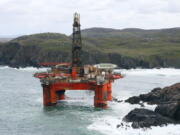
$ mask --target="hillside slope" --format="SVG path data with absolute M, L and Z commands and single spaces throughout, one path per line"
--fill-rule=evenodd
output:
M 82 29 L 83 48 L 83 59 L 84 63 L 89 63 L 91 64 L 105 62 L 115 63 L 120 67 L 124 68 L 145 67 L 143 68 L 162 67 L 173 67 L 180 68 L 180 28 L 153 30 L 134 29 L 134 28 L 119 30 L 115 29 L 99 28 L 92 28 L 83 30 Z M 42 34 L 37 34 L 19 37 L 9 42 L 0 44 L 0 65 L 21 66 L 37 66 L 37 63 L 42 62 L 66 62 L 71 60 L 71 36 L 67 36 L 63 34 L 55 33 L 40 33 Z

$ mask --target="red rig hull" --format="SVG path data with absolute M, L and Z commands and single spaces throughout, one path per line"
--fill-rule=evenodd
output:
M 107 82 L 103 84 L 99 85 L 96 85 L 96 84 L 92 82 L 84 83 L 65 83 L 57 82 L 59 83 L 54 83 L 50 85 L 48 85 L 42 84 L 43 90 L 43 102 L 44 106 L 51 106 L 57 104 L 57 101 L 60 100 L 64 100 L 65 98 L 65 91 L 68 90 L 90 90 L 94 91 L 94 106 L 96 107 L 103 108 L 107 108 L 107 101 L 111 101 L 112 99 L 112 95 L 111 84 L 112 86 L 111 82 Z

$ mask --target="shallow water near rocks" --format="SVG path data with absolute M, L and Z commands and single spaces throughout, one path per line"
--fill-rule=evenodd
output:
M 123 122 L 123 126 L 117 128 L 117 125 L 121 123 L 124 116 L 131 110 L 137 107 L 140 108 L 140 105 L 132 105 L 123 102 L 119 103 L 115 102 L 109 102 L 109 108 L 104 110 L 100 109 L 95 109 L 93 106 L 93 99 L 94 93 L 89 91 L 66 91 L 67 100 L 59 102 L 57 106 L 44 108 L 42 105 L 42 89 L 39 80 L 33 77 L 33 73 L 47 69 L 38 69 L 30 67 L 28 68 L 22 68 L 18 69 L 6 67 L 0 67 L 0 96 L 1 94 L 0 103 L 0 135 L 71 135 L 121 135 L 155 135 L 159 134 L 168 135 L 180 135 L 180 125 L 171 125 L 160 127 L 153 127 L 150 129 L 133 129 L 129 127 L 130 123 Z M 145 69 L 117 70 L 125 74 L 125 78 L 118 80 L 113 83 L 113 97 L 123 100 L 135 95 L 146 93 L 156 87 L 164 87 L 175 83 L 180 82 L 180 69 L 174 69 L 170 68 L 168 69 Z M 156 107 L 145 104 L 145 108 L 153 110 Z

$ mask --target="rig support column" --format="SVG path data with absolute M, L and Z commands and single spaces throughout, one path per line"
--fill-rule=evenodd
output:
M 42 85 L 43 87 L 43 105 L 46 106 L 51 106 L 56 104 L 57 102 L 56 94 L 54 90 L 53 88 L 52 90 L 52 86 L 48 85 Z
M 43 89 L 43 105 L 46 106 L 50 106 L 51 104 L 51 97 L 50 93 L 51 89 L 50 91 L 50 86 L 48 85 L 42 85 Z
M 94 106 L 100 108 L 107 108 L 107 84 L 102 84 L 104 85 L 96 85 L 95 93 L 94 100 Z
M 107 99 L 108 101 L 112 101 L 112 83 L 110 81 L 107 85 Z
M 51 105 L 55 105 L 57 103 L 57 99 L 56 90 L 55 90 L 53 85 L 51 85 L 50 89 L 51 89 L 50 93 L 51 99 Z
M 60 90 L 56 92 L 57 96 L 57 99 L 60 100 L 64 100 L 65 98 L 65 90 Z

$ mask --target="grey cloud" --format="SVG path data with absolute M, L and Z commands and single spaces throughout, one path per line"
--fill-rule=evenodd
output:
M 0 0 L 0 14 L 1 20 L 0 31 L 0 35 L 21 34 L 26 34 L 42 32 L 57 32 L 69 34 L 71 33 L 72 20 L 72 16 L 75 11 L 80 12 L 81 18 L 82 28 L 93 27 L 105 27 L 118 28 L 116 29 L 131 27 L 146 28 L 150 29 L 152 28 L 175 27 L 179 27 L 180 17 L 180 0 L 77 0 L 27 0 Z

